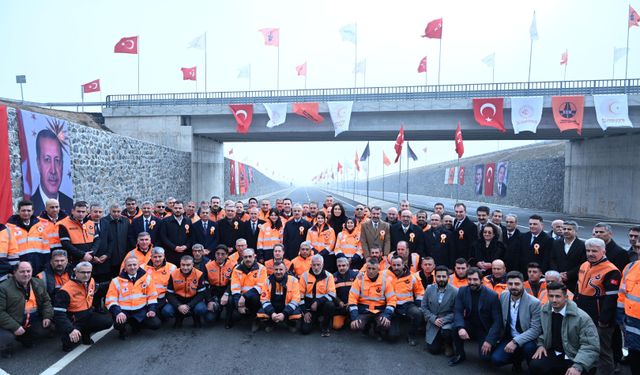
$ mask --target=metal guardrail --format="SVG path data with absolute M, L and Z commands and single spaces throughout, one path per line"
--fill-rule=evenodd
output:
M 141 94 L 107 95 L 105 107 L 160 106 L 268 103 L 287 102 L 302 102 L 317 101 L 321 102 L 334 101 L 387 101 L 433 99 L 459 99 L 483 97 L 495 97 L 549 95 L 588 95 L 625 93 L 630 94 L 640 94 L 640 79 L 618 79 L 562 81 L 520 82 L 410 86 L 311 89 L 289 90 L 269 90 L 191 93 Z

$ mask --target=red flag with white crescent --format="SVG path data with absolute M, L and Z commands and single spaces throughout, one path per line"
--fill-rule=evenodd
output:
M 464 153 L 464 147 L 462 133 L 460 123 L 458 123 L 458 124 L 455 135 L 455 150 L 458 155 L 458 159 L 462 157 Z
M 422 37 L 438 39 L 442 39 L 442 32 L 443 20 L 444 19 L 440 18 L 429 22 L 425 29 L 425 33 Z
M 395 146 L 394 144 L 394 149 L 396 153 L 396 157 L 394 163 L 397 163 L 401 155 L 402 151 L 402 146 L 404 142 L 404 130 L 402 125 L 397 136 Z
M 189 68 L 181 68 L 181 69 L 183 76 L 183 80 L 191 80 L 195 81 L 197 79 L 196 70 L 196 66 Z
M 492 127 L 497 129 L 502 132 L 505 132 L 504 124 L 503 109 L 504 98 L 481 98 L 475 99 L 474 97 L 473 102 L 474 116 L 476 120 L 481 126 Z
M 493 196 L 493 188 L 495 176 L 495 172 L 496 164 L 494 163 L 487 163 L 485 167 L 484 186 L 484 195 L 488 197 Z
M 417 69 L 418 73 L 426 73 L 427 71 L 427 58 L 426 56 L 422 58 Z
M 82 87 L 83 93 L 87 93 L 98 92 L 101 90 L 100 85 L 100 81 L 101 80 L 97 79 L 95 80 L 82 85 Z
M 130 37 L 122 37 L 114 47 L 114 53 L 138 54 L 138 36 L 134 36 Z
M 0 143 L 0 223 L 5 223 L 7 219 L 13 214 L 12 199 L 11 174 L 9 142 L 4 141 Z M 5 139 L 8 139 L 8 115 L 6 106 L 0 106 L 0 136 Z
M 236 120 L 237 124 L 237 133 L 248 133 L 252 121 L 253 109 L 253 104 L 242 104 L 240 105 L 229 105 L 230 108 Z

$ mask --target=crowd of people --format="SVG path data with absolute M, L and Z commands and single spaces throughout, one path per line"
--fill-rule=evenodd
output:
M 34 213 L 32 201 L 19 201 L 16 214 L 0 227 L 0 344 L 3 357 L 11 357 L 17 341 L 28 348 L 43 337 L 59 335 L 64 351 L 92 343 L 91 334 L 113 326 L 123 341 L 144 329 L 160 330 L 165 320 L 180 328 L 188 317 L 196 328 L 221 323 L 228 329 L 241 320 L 250 321 L 252 332 L 273 330 L 280 327 L 307 335 L 317 330 L 323 338 L 340 329 L 362 331 L 381 340 L 397 341 L 405 335 L 409 345 L 416 345 L 423 334 L 430 354 L 444 354 L 452 367 L 466 360 L 464 343 L 477 341 L 480 358 L 498 366 L 510 365 L 518 372 L 526 361 L 530 373 L 614 373 L 622 362 L 630 364 L 633 373 L 640 373 L 640 226 L 629 229 L 629 250 L 615 243 L 610 224 L 596 223 L 590 239 L 577 238 L 577 222 L 554 220 L 546 233 L 541 215 L 528 216 L 528 232 L 520 232 L 517 216 L 481 206 L 476 209 L 477 223 L 471 220 L 463 203 L 455 204 L 450 215 L 440 202 L 430 211 L 413 212 L 407 200 L 387 210 L 383 221 L 381 208 L 356 205 L 354 215 L 349 217 L 342 204 L 329 195 L 324 202 L 293 203 L 290 198 L 277 199 L 273 207 L 270 200 L 226 201 L 214 196 L 208 201 L 186 203 L 173 198 L 140 204 L 133 197 L 107 208 L 77 200 L 68 214 L 60 210 L 58 200 L 47 200 L 43 213 Z M 629 355 L 622 356 L 623 341 Z

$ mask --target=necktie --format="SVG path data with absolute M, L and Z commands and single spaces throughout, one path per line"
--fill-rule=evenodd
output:
M 374 228 L 377 232 L 378 227 L 378 223 L 376 221 L 374 224 L 373 222 Z
M 96 228 L 98 233 L 100 233 L 100 224 L 99 223 L 100 222 L 96 223 Z
M 532 245 L 535 240 L 536 236 L 534 235 L 532 235 L 530 243 L 530 247 Z
M 203 230 L 205 235 L 206 235 L 207 229 L 207 222 L 203 222 Z
M 254 235 L 256 231 L 256 222 L 252 222 L 252 231 Z
M 144 231 L 147 232 L 148 230 L 148 223 L 149 225 L 148 219 L 144 219 Z
M 458 230 L 461 224 L 461 221 L 457 221 L 455 225 L 455 229 Z

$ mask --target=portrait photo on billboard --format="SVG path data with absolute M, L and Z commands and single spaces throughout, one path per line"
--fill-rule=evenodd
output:
M 70 147 L 68 135 L 68 124 L 65 120 L 41 114 L 23 110 L 17 110 L 19 131 L 21 166 L 23 176 L 24 198 L 31 200 L 34 204 L 34 214 L 38 215 L 44 210 L 46 201 L 50 199 L 57 199 L 62 210 L 69 214 L 73 203 L 73 192 L 72 173 L 70 155 Z
M 507 196 L 508 178 L 508 162 L 500 161 L 497 165 L 497 192 L 498 196 L 503 197 Z
M 484 164 L 479 164 L 474 166 L 474 174 L 475 190 L 475 194 L 478 195 L 482 195 L 483 191 L 484 173 Z

